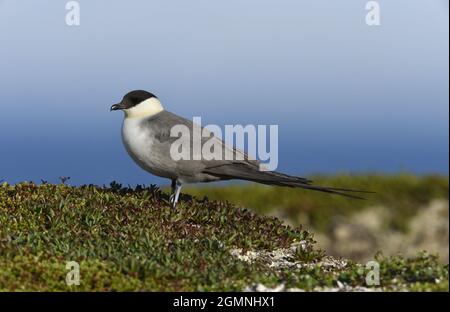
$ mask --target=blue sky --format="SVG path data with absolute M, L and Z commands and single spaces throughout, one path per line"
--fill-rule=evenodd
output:
M 237 0 L 219 1 L 137 1 L 81 0 L 81 26 L 71 27 L 65 24 L 65 0 L 0 0 L 0 178 L 13 183 L 24 180 L 58 181 L 57 176 L 71 176 L 73 184 L 90 183 L 101 184 L 116 180 L 126 184 L 163 182 L 142 171 L 128 158 L 120 140 L 121 113 L 109 113 L 108 108 L 130 90 L 145 89 L 157 94 L 167 109 L 188 118 L 200 115 L 204 123 L 227 124 L 279 124 L 279 170 L 294 174 L 377 171 L 382 172 L 448 173 L 449 82 L 448 1 L 413 0 L 379 1 L 381 9 L 381 26 L 370 27 L 365 24 L 365 1 L 297 1 Z

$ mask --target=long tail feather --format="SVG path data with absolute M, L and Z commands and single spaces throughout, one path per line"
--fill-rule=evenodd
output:
M 313 181 L 304 178 L 292 176 L 278 172 L 262 171 L 257 170 L 248 164 L 244 163 L 217 166 L 208 168 L 203 172 L 225 179 L 238 179 L 256 182 L 261 184 L 282 186 L 295 187 L 339 195 L 355 199 L 365 199 L 365 198 L 347 193 L 364 193 L 369 194 L 374 192 L 364 190 L 360 190 L 340 188 L 320 186 L 311 184 Z
M 355 190 L 342 189 L 330 188 L 321 186 L 311 185 L 306 185 L 296 184 L 298 185 L 293 185 L 293 187 L 298 187 L 306 189 L 334 194 L 360 200 L 366 200 L 366 198 L 346 193 L 344 192 L 351 192 L 366 193 L 370 193 L 372 192 Z

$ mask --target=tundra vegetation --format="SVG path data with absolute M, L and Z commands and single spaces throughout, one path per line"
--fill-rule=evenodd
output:
M 369 189 L 377 192 L 376 198 L 365 201 L 354 201 L 324 194 L 296 190 L 246 185 L 223 185 L 216 188 L 190 189 L 188 193 L 198 192 L 196 196 L 183 194 L 179 205 L 175 210 L 170 207 L 167 193 L 154 186 L 129 188 L 113 182 L 109 187 L 89 185 L 76 187 L 65 184 L 33 183 L 27 182 L 11 185 L 5 182 L 0 187 L 0 291 L 236 291 L 281 290 L 312 291 L 329 290 L 354 291 L 448 291 L 448 265 L 436 256 L 425 252 L 420 252 L 408 257 L 397 255 L 388 256 L 374 249 L 372 258 L 379 264 L 379 284 L 367 284 L 367 276 L 373 276 L 372 268 L 353 260 L 332 256 L 316 245 L 314 235 L 300 226 L 301 220 L 308 220 L 308 225 L 324 232 L 329 221 L 336 215 L 352 216 L 366 209 L 367 203 L 389 205 L 393 210 L 385 226 L 396 231 L 408 231 L 411 219 L 430 201 L 439 198 L 448 200 L 448 178 L 435 176 L 422 177 L 404 176 L 340 176 L 315 178 L 324 185 Z M 71 260 L 80 264 L 80 285 L 66 285 L 67 265 Z

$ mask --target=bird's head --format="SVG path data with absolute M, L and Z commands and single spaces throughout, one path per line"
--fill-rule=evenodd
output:
M 127 118 L 144 117 L 148 117 L 156 114 L 162 111 L 163 107 L 157 97 L 153 94 L 149 92 L 142 90 L 135 90 L 126 94 L 120 102 L 111 106 L 110 111 L 120 110 L 124 111 L 126 119 Z

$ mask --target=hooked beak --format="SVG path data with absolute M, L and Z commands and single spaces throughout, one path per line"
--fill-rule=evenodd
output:
M 115 104 L 111 106 L 110 111 L 121 110 L 125 108 L 123 104 L 121 103 L 117 103 L 119 104 Z

